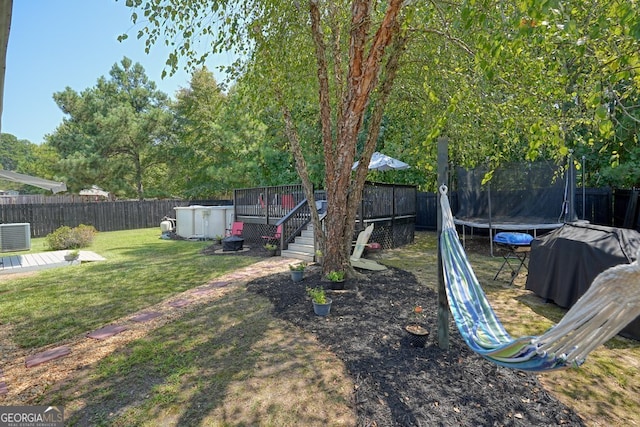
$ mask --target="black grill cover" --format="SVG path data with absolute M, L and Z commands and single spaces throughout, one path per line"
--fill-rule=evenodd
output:
M 562 307 L 569 308 L 584 294 L 598 274 L 610 267 L 620 264 L 633 262 L 640 247 L 640 233 L 634 230 L 586 224 L 565 224 L 560 228 L 532 241 L 528 275 L 525 288 L 532 291 L 541 297 L 552 301 Z M 622 330 L 620 334 L 640 341 L 640 316 Z
M 222 242 L 223 247 L 223 251 L 238 251 L 243 249 L 243 245 L 244 239 L 237 236 L 230 236 L 223 239 Z

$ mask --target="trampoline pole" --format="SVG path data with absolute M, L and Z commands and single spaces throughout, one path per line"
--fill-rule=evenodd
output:
M 586 221 L 586 198 L 585 179 L 585 171 L 586 157 L 584 154 L 582 157 L 582 212 L 582 219 Z
M 492 257 L 494 256 L 493 251 L 493 243 L 492 222 L 492 208 L 491 199 L 490 180 L 487 184 L 488 204 L 489 229 L 490 245 L 490 254 Z

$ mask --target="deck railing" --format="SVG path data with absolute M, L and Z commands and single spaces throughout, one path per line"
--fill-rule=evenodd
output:
M 287 249 L 289 244 L 294 240 L 311 220 L 311 211 L 307 200 L 305 199 L 301 202 L 276 223 L 276 227 L 282 224 L 282 231 L 280 243 L 280 249 Z
M 251 222 L 270 224 L 274 224 L 288 213 L 305 199 L 304 192 L 302 185 L 290 185 L 270 187 L 261 187 L 242 189 L 238 189 L 234 191 L 234 202 L 236 218 Z
M 361 207 L 358 213 L 358 218 L 362 220 L 379 219 L 395 219 L 399 217 L 415 216 L 417 211 L 416 204 L 416 199 L 417 195 L 416 188 L 412 186 L 400 186 L 392 184 L 368 183 L 365 186 Z
M 245 237 L 247 241 L 260 241 L 261 235 L 273 235 L 278 225 L 283 225 L 281 248 L 285 249 L 288 244 L 310 220 L 310 207 L 306 202 L 302 184 L 285 186 L 238 189 L 234 191 L 235 220 L 245 222 Z M 357 217 L 356 234 L 372 222 L 376 224 L 372 240 L 382 243 L 384 247 L 395 247 L 413 240 L 417 210 L 417 192 L 414 186 L 374 183 L 367 182 L 364 189 L 362 203 L 358 210 Z M 316 190 L 315 195 L 318 209 L 326 209 L 326 196 L 324 191 Z
M 253 218 L 264 223 L 275 224 L 301 202 L 305 199 L 302 185 L 286 185 L 288 186 L 260 187 L 234 190 L 234 202 L 236 217 Z M 412 186 L 376 183 L 367 183 L 364 188 L 362 204 L 358 212 L 358 218 L 363 220 L 378 219 L 390 219 L 416 215 L 416 188 Z M 315 191 L 316 200 L 321 203 L 326 197 L 323 191 Z

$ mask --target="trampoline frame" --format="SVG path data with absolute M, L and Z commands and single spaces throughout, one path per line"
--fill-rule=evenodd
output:
M 522 217 L 512 219 L 508 217 L 496 218 L 492 218 L 491 190 L 491 182 L 487 183 L 488 218 L 469 218 L 463 219 L 454 217 L 454 224 L 462 226 L 462 233 L 463 245 L 465 245 L 466 235 L 466 227 L 470 227 L 472 236 L 474 228 L 489 230 L 490 248 L 490 254 L 494 257 L 493 240 L 496 233 L 500 231 L 522 231 L 531 232 L 536 239 L 538 230 L 553 230 L 561 227 L 567 222 L 575 222 L 575 202 L 574 198 L 575 188 L 575 166 L 573 163 L 573 156 L 569 155 L 567 159 L 567 168 L 564 178 L 564 194 L 560 216 L 556 222 L 535 222 L 544 218 Z
M 493 237 L 500 231 L 524 231 L 528 232 L 532 231 L 533 237 L 536 238 L 538 230 L 552 230 L 562 227 L 565 223 L 536 223 L 514 222 L 510 223 L 502 222 L 494 223 L 484 222 L 480 220 L 475 220 L 473 221 L 454 218 L 454 224 L 462 226 L 462 234 L 463 246 L 466 246 L 466 227 L 471 228 L 471 235 L 473 235 L 473 229 L 476 228 L 489 230 L 490 245 L 490 252 L 491 256 L 494 256 L 493 245 Z

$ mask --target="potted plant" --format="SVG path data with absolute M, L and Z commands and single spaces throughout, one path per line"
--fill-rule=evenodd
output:
M 64 259 L 67 261 L 74 261 L 78 259 L 79 257 L 79 251 L 78 249 L 74 249 L 74 250 L 69 251 L 64 255 Z
M 267 250 L 268 254 L 271 256 L 275 256 L 276 254 L 277 249 L 277 245 L 269 243 L 268 243 L 264 245 L 265 250 Z
M 223 236 L 221 235 L 215 235 L 213 238 L 214 244 L 221 244 L 222 242 Z
M 336 271 L 334 270 L 329 272 L 326 276 L 328 280 L 332 281 L 332 289 L 337 289 L 335 290 L 344 289 L 345 272 L 343 271 Z
M 424 347 L 426 344 L 429 331 L 420 325 L 420 321 L 424 319 L 423 308 L 419 305 L 414 307 L 412 314 L 412 323 L 408 324 L 405 329 L 409 335 L 409 344 L 415 347 Z
M 303 261 L 297 264 L 291 264 L 290 263 L 289 268 L 291 272 L 291 277 L 293 281 L 294 282 L 298 282 L 302 281 L 304 275 L 304 271 L 307 265 L 307 263 Z
M 330 281 L 335 282 L 342 282 L 344 281 L 345 273 L 344 271 L 330 271 L 326 276 Z
M 312 300 L 314 309 L 314 313 L 319 316 L 327 316 L 330 311 L 332 300 L 326 297 L 325 289 L 319 286 L 314 288 L 307 287 L 306 291 L 309 296 Z

